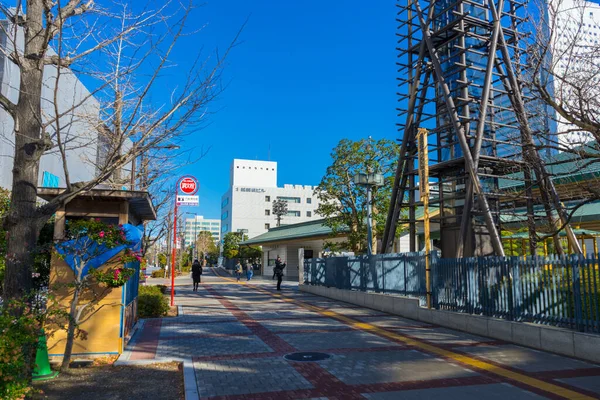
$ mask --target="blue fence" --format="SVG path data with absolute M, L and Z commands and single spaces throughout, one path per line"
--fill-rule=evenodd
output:
M 564 327 L 587 332 L 600 332 L 600 293 L 597 288 L 600 284 L 598 256 L 539 257 L 489 257 L 454 259 L 441 259 L 434 252 L 431 256 L 432 304 L 434 308 L 520 321 L 532 322 Z M 426 295 L 425 276 L 425 256 L 421 253 L 406 253 L 351 257 L 339 257 L 305 260 L 305 284 L 320 285 L 342 289 L 387 293 L 419 298 L 421 305 L 425 304 Z

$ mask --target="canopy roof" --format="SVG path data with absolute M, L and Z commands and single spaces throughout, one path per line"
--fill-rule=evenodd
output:
M 274 242 L 290 241 L 304 239 L 322 239 L 331 237 L 332 233 L 332 229 L 325 225 L 325 219 L 320 219 L 302 223 L 288 225 L 272 228 L 267 232 L 263 234 L 245 241 L 240 244 L 245 245 L 263 245 Z M 346 226 L 341 229 L 342 232 L 348 232 L 349 230 Z

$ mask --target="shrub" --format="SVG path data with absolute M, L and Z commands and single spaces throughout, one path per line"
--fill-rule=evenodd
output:
M 156 270 L 152 271 L 152 275 L 151 273 L 152 278 L 163 278 L 165 275 L 165 270 L 163 269 L 159 269 L 161 270 Z
M 0 308 L 0 399 L 16 399 L 23 398 L 32 390 L 26 368 L 28 354 L 22 350 L 30 348 L 33 353 L 40 333 L 40 324 L 29 308 L 22 303 L 13 302 Z M 22 315 L 16 318 L 18 314 Z
M 164 296 L 160 288 L 156 286 L 139 286 L 138 309 L 140 319 L 141 318 L 153 318 L 165 316 L 169 310 L 168 300 Z

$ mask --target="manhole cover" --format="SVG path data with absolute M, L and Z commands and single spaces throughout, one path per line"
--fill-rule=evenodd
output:
M 291 361 L 312 362 L 324 360 L 330 358 L 329 354 L 317 352 L 296 352 L 298 353 L 293 353 L 285 355 L 284 358 Z

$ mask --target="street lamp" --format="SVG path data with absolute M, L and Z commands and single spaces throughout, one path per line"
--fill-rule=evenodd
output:
M 367 191 L 367 236 L 368 234 L 367 243 L 367 254 L 372 256 L 372 236 L 373 238 L 372 229 L 372 187 L 384 186 L 384 178 L 382 174 L 370 173 L 359 173 L 354 176 L 354 183 L 358 186 L 366 187 Z
M 247 229 L 237 229 L 237 234 L 241 235 L 240 236 L 240 240 L 238 248 L 238 257 L 240 260 L 240 264 L 242 260 L 241 253 L 241 247 L 242 249 L 241 243 L 243 240 L 243 238 L 245 233 L 249 233 Z

